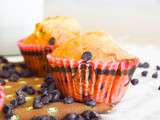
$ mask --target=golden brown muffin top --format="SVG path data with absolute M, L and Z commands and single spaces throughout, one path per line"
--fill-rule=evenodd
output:
M 79 60 L 82 58 L 82 54 L 87 51 L 89 51 L 92 55 L 92 60 L 106 61 L 111 60 L 117 60 L 130 59 L 135 58 L 134 56 L 130 55 L 125 51 L 118 46 L 112 39 L 110 36 L 103 32 L 88 32 L 79 37 L 74 38 L 67 41 L 61 46 L 53 51 L 52 54 L 54 57 L 67 58 L 72 59 Z
M 23 41 L 26 44 L 33 44 L 48 45 L 49 43 L 50 38 L 54 38 L 55 39 L 55 43 L 58 45 L 62 44 L 65 41 L 69 39 L 71 39 L 78 35 L 79 35 L 80 31 L 80 26 L 79 24 L 74 18 L 66 16 L 52 16 L 54 17 L 49 17 L 45 19 L 40 23 L 36 24 L 35 30 L 33 34 L 32 34 Z

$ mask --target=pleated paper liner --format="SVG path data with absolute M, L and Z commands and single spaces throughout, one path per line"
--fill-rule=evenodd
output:
M 0 112 L 2 110 L 4 103 L 5 95 L 3 86 L 0 85 Z
M 47 55 L 48 61 L 51 66 L 52 75 L 55 80 L 56 85 L 61 92 L 66 96 L 70 96 L 74 98 L 78 101 L 82 102 L 87 98 L 88 100 L 88 98 L 96 100 L 96 102 L 101 103 L 112 104 L 120 101 L 120 100 L 125 93 L 126 90 L 130 79 L 133 74 L 136 67 L 138 63 L 138 59 L 124 60 L 120 61 L 102 62 L 98 62 L 90 61 L 86 62 L 81 60 L 79 61 L 71 60 L 67 59 L 55 58 L 49 54 Z
M 49 66 L 46 56 L 48 53 L 52 52 L 52 51 L 54 47 L 53 45 L 46 45 L 42 46 L 42 45 L 27 44 L 23 44 L 22 40 L 21 39 L 18 43 L 18 46 L 20 50 L 26 64 L 28 68 L 38 76 L 44 76 L 46 75 L 48 71 L 50 66 Z

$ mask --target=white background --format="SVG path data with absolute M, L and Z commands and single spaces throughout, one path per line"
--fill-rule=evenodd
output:
M 73 16 L 78 19 L 82 26 L 82 31 L 90 31 L 101 30 L 109 32 L 118 42 L 133 42 L 137 44 L 151 44 L 155 45 L 160 46 L 160 0 L 0 0 L 1 4 L 0 5 L 0 54 L 17 54 L 18 50 L 16 46 L 16 41 L 26 36 L 32 32 L 34 28 L 35 23 L 40 21 L 43 18 L 50 15 L 66 15 Z

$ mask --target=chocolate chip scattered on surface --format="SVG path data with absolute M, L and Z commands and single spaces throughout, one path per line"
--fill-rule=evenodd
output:
M 89 100 L 85 100 L 84 103 L 85 105 L 93 107 L 96 106 L 96 101 L 91 99 L 87 99 Z
M 63 120 L 76 120 L 77 114 L 75 113 L 71 113 L 69 114 L 68 114 L 65 116 Z
M 152 78 L 156 78 L 154 79 L 158 78 L 158 72 L 156 72 L 152 74 Z
M 27 85 L 23 87 L 23 92 L 25 92 L 30 95 L 33 95 L 37 92 L 36 91 L 32 86 L 27 86 Z
M 15 100 L 11 100 L 10 103 L 14 108 L 18 106 L 18 104 L 17 99 L 13 99 Z
M 0 63 L 8 63 L 8 61 L 4 56 L 0 55 Z
M 146 77 L 148 73 L 148 71 L 144 71 L 140 74 L 144 77 Z
M 32 120 L 56 120 L 53 116 L 47 115 L 42 115 L 40 116 L 36 116 L 31 119 Z
M 141 63 L 137 66 L 140 68 L 149 68 L 149 66 L 150 66 L 148 62 L 143 62 L 145 63 Z
M 101 119 L 100 115 L 96 112 L 95 111 L 87 110 L 88 111 L 84 111 L 81 115 L 86 119 L 84 120 L 93 120 L 91 119 L 97 120 L 101 120 Z
M 14 73 L 8 78 L 10 80 L 8 81 L 17 82 L 20 77 L 20 76 Z
M 102 119 L 99 114 L 94 111 L 88 110 L 81 113 L 82 114 L 71 113 L 66 115 L 63 120 L 101 120 Z
M 160 70 L 160 66 L 158 64 L 156 67 L 156 70 Z
M 138 79 L 132 79 L 131 82 L 131 84 L 135 86 L 136 85 L 140 82 L 139 81 Z
M 74 102 L 74 99 L 71 97 L 65 97 L 64 100 L 65 105 L 66 104 L 70 104 Z

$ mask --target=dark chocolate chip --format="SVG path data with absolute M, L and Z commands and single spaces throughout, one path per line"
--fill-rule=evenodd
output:
M 10 68 L 6 65 L 4 65 L 3 67 L 2 65 L 2 70 L 4 70 L 8 71 L 9 69 Z
M 10 63 L 6 64 L 6 67 L 11 68 L 15 68 L 16 64 L 15 66 L 15 63 Z
M 71 114 L 67 114 L 64 118 L 64 120 L 76 120 L 77 114 L 75 113 L 69 113 Z
M 137 66 L 139 67 L 142 68 L 149 68 L 149 66 L 150 66 L 148 62 L 143 62 L 145 63 L 141 63 Z
M 96 101 L 91 99 L 87 99 L 89 100 L 85 100 L 84 104 L 88 106 L 92 106 L 92 107 L 96 106 Z
M 158 64 L 156 67 L 157 70 L 160 70 L 160 66 Z
M 30 71 L 27 69 L 22 69 L 20 72 L 20 76 L 23 77 L 30 77 L 34 76 L 34 73 Z
M 3 110 L 4 113 L 6 113 L 10 111 L 12 111 L 13 107 L 11 104 L 6 104 L 8 105 L 4 105 Z
M 83 60 L 87 61 L 92 59 L 92 53 L 89 51 L 87 51 L 83 53 L 81 57 Z
M 27 94 L 32 95 L 36 93 L 36 91 L 32 86 L 28 86 L 27 88 L 26 86 L 26 91 L 25 91 Z
M 10 103 L 14 108 L 18 106 L 18 103 L 16 99 L 15 99 L 11 101 L 10 102 Z
M 143 63 L 143 68 L 149 68 L 149 64 L 150 63 L 147 62 Z
M 1 79 L 0 78 L 0 83 L 2 86 L 6 84 L 5 80 Z
M 48 87 L 48 84 L 45 82 L 41 84 L 41 88 L 43 89 Z
M 101 84 L 100 87 L 101 91 L 103 88 L 103 84 Z
M 160 90 L 160 86 L 159 85 L 158 90 Z
M 0 56 L 0 63 L 8 63 L 8 61 L 4 56 Z
M 47 95 L 48 97 L 50 103 L 52 99 L 52 94 L 48 93 L 50 94 Z
M 7 78 L 11 75 L 9 71 L 5 70 L 0 70 L 0 77 L 3 78 Z
M 35 97 L 35 98 L 33 102 L 33 107 L 34 109 L 38 109 L 43 107 L 43 103 L 41 102 L 41 98 L 42 97 L 39 96 Z
M 100 115 L 96 112 L 95 111 L 91 111 L 90 114 L 90 118 L 96 120 L 101 120 L 101 119 Z
M 53 83 L 48 86 L 48 91 L 49 93 L 55 90 L 56 88 L 55 84 Z
M 41 88 L 40 93 L 42 96 L 48 95 L 48 91 L 47 88 Z
M 24 96 L 24 93 L 22 89 L 24 88 L 21 88 L 16 91 L 16 96 Z
M 13 74 L 14 73 L 19 75 L 19 73 L 15 68 L 11 68 L 7 71 L 11 74 Z
M 148 71 L 144 71 L 140 74 L 145 77 L 146 77 L 148 73 Z
M 78 115 L 77 115 L 75 120 L 87 120 L 84 118 L 82 117 L 84 116 Z
M 158 72 L 156 72 L 152 74 L 152 78 L 158 78 Z
M 8 120 L 10 120 L 10 118 L 14 115 L 12 110 L 10 111 L 9 111 L 5 114 L 5 118 Z
M 21 105 L 25 103 L 26 101 L 25 96 L 17 96 L 16 99 L 18 105 Z
M 83 112 L 82 113 L 81 115 L 87 120 L 90 120 L 90 115 L 91 111 L 88 110 Z
M 44 115 L 40 116 L 35 116 L 30 120 L 57 120 L 52 116 L 47 115 Z
M 10 80 L 8 81 L 17 82 L 20 77 L 18 76 L 20 75 L 18 75 L 14 73 L 8 78 Z
M 27 65 L 24 63 L 20 63 L 18 64 L 20 68 L 21 67 L 23 69 L 27 69 Z
M 51 37 L 48 42 L 49 45 L 54 45 L 55 43 L 55 38 L 53 37 Z
M 48 104 L 51 98 L 47 95 L 48 96 L 44 96 L 41 98 L 41 102 L 45 105 Z
M 81 114 L 86 120 L 90 120 L 90 115 L 91 111 L 89 110 L 82 112 L 82 114 Z
M 132 85 L 137 85 L 139 82 L 139 80 L 137 79 L 132 79 L 131 82 Z
M 65 105 L 66 104 L 70 104 L 74 102 L 74 99 L 71 97 L 65 97 L 64 100 Z
M 51 92 L 53 93 L 49 93 L 52 95 L 52 100 L 51 98 L 50 102 L 56 102 L 60 100 L 60 96 L 61 96 L 60 92 L 58 90 L 54 90 L 54 91 Z
M 20 89 L 24 92 L 26 92 L 28 87 L 27 85 L 24 86 Z
M 51 75 L 49 75 L 45 77 L 44 81 L 48 84 L 52 83 L 53 81 L 54 83 L 54 80 Z
M 94 111 L 88 110 L 86 111 L 85 111 L 81 114 L 85 119 L 86 120 L 100 120 L 101 119 L 99 114 Z

